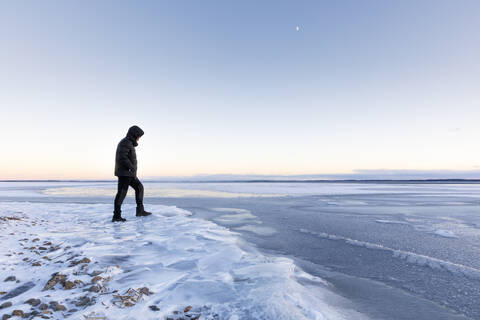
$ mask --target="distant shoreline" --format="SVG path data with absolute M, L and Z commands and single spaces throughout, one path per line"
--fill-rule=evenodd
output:
M 362 179 L 343 179 L 330 179 L 326 180 L 312 179 L 297 180 L 281 179 L 262 179 L 240 180 L 154 180 L 144 179 L 143 182 L 158 183 L 335 183 L 380 184 L 480 184 L 480 179 Z M 105 183 L 115 183 L 117 180 L 64 180 L 54 179 L 50 180 L 18 179 L 12 179 L 10 180 L 0 180 L 0 182 L 26 182 L 63 183 L 71 182 L 88 183 L 94 182 Z

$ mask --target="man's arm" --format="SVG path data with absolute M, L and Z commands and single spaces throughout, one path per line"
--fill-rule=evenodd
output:
M 128 143 L 120 143 L 118 152 L 119 154 L 119 163 L 123 166 L 128 168 L 131 170 L 135 169 L 134 168 L 133 164 L 131 161 L 128 156 L 129 153 L 131 148 L 134 146 L 127 142 Z

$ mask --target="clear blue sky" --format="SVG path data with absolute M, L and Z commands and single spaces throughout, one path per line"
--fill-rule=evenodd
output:
M 12 1 L 0 1 L 0 110 L 3 145 L 0 161 L 0 178 L 112 178 L 115 147 L 130 125 L 137 124 L 146 132 L 137 149 L 141 176 L 209 174 L 282 174 L 347 173 L 357 169 L 454 170 L 474 170 L 480 167 L 480 17 L 480 1 L 406 1 L 220 1 Z

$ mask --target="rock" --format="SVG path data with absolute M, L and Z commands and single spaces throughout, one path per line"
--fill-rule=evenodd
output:
M 93 271 L 90 275 L 90 276 L 94 277 L 99 275 L 103 273 L 103 271 L 97 270 Z
M 94 283 L 98 282 L 99 281 L 103 280 L 103 277 L 99 276 L 94 276 L 96 277 L 92 278 L 91 282 Z
M 40 250 L 47 250 L 47 248 L 42 246 L 41 246 L 37 249 Z
M 23 261 L 28 261 L 30 259 L 28 258 L 24 258 Z
M 36 242 L 41 240 L 38 238 L 36 238 L 32 240 L 32 242 Z
M 150 305 L 149 308 L 153 311 L 160 311 L 160 310 L 157 306 L 153 305 Z
M 150 293 L 151 295 L 151 293 L 147 287 L 141 287 L 143 288 L 138 288 L 137 291 L 141 292 L 143 294 L 148 296 Z
M 53 244 L 49 241 L 46 241 L 42 244 L 47 245 L 51 245 Z
M 173 311 L 173 314 L 178 315 L 179 313 L 179 311 Z
M 73 266 L 84 263 L 89 263 L 92 261 L 88 258 L 84 258 L 80 260 L 75 260 L 71 262 L 70 266 Z
M 49 310 L 45 310 L 41 313 L 45 315 L 48 314 L 52 314 L 53 312 Z
M 23 317 L 24 314 L 22 310 L 14 310 L 12 313 L 13 316 L 16 316 Z
M 33 310 L 30 312 L 31 316 L 35 317 L 37 315 L 41 313 L 36 310 Z
M 41 310 L 47 310 L 48 309 L 48 305 L 44 303 L 40 305 L 39 308 Z
M 35 262 L 31 265 L 34 266 L 41 266 L 41 263 L 39 262 Z
M 55 311 L 66 311 L 66 307 L 65 306 L 61 304 L 57 304 L 53 309 Z
M 192 306 L 188 306 L 184 309 L 184 313 L 185 313 L 189 312 L 192 308 Z
M 69 290 L 75 287 L 75 283 L 71 281 L 66 281 L 63 283 L 63 287 L 67 290 Z
M 16 277 L 14 276 L 7 276 L 9 277 L 5 278 L 4 282 L 12 281 L 16 281 Z
M 0 305 L 0 309 L 2 309 L 7 308 L 12 306 L 12 303 L 10 302 L 6 302 Z
M 83 287 L 84 283 L 82 281 L 77 279 L 78 280 L 74 280 L 75 285 L 80 285 L 78 286 L 82 285 Z
M 81 307 L 87 305 L 91 302 L 91 299 L 87 296 L 82 296 L 84 297 L 80 297 L 77 301 L 74 301 L 74 305 L 78 307 Z
M 2 317 L 2 320 L 10 319 L 12 316 L 8 314 L 4 314 Z
M 27 300 L 25 303 L 33 306 L 37 306 L 41 303 L 40 299 L 30 298 L 32 299 Z
M 3 295 L 7 293 L 8 292 L 2 291 L 0 291 L 0 295 Z
M 96 293 L 100 292 L 101 289 L 100 286 L 96 285 L 94 285 L 90 287 L 89 290 L 90 292 L 94 292 Z
M 78 311 L 79 310 L 74 308 L 67 311 L 70 313 L 73 313 Z
M 54 273 L 51 278 L 46 284 L 42 290 L 43 291 L 45 291 L 53 288 L 56 284 L 60 282 L 63 286 L 65 284 L 66 276 L 67 275 L 63 275 L 56 273 Z

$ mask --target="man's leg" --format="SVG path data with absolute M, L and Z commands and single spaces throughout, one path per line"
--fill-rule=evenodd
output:
M 130 185 L 135 191 L 135 195 L 137 206 L 136 212 L 136 216 L 147 216 L 151 214 L 151 213 L 145 211 L 144 208 L 143 204 L 144 190 L 143 185 L 137 177 L 136 177 L 130 181 Z
M 118 177 L 118 182 L 117 193 L 114 202 L 114 215 L 112 219 L 112 223 L 114 221 L 124 221 L 126 220 L 121 217 L 121 206 L 127 194 L 129 185 L 132 178 L 131 177 L 121 176 L 122 177 Z

